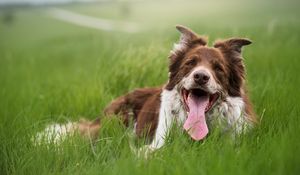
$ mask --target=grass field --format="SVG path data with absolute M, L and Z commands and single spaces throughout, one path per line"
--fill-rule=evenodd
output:
M 19 8 L 14 10 L 14 20 L 0 25 L 0 174 L 120 174 L 124 175 L 147 174 L 155 175 L 164 174 L 250 174 L 300 174 L 300 107 L 299 103 L 300 71 L 300 1 L 218 1 L 169 1 L 137 2 L 127 4 L 128 12 L 122 12 L 123 4 L 115 3 L 56 6 L 59 8 L 101 18 L 136 22 L 142 30 L 138 33 L 108 32 L 78 26 L 54 19 L 47 14 L 48 7 L 28 8 Z M 247 37 L 253 40 L 253 44 L 245 48 L 244 54 L 247 71 L 247 84 L 261 124 L 250 133 L 238 139 L 236 145 L 229 142 L 227 138 L 221 138 L 213 133 L 204 142 L 194 142 L 176 128 L 168 139 L 166 146 L 159 150 L 148 160 L 138 159 L 129 149 L 130 138 L 124 134 L 125 129 L 116 122 L 107 122 L 101 131 L 99 140 L 94 146 L 78 137 L 70 138 L 57 147 L 53 144 L 36 146 L 30 141 L 32 136 L 43 129 L 46 125 L 55 122 L 77 121 L 81 116 L 94 120 L 109 101 L 118 96 L 137 87 L 156 86 L 166 82 L 167 78 L 168 53 L 180 35 L 175 29 L 176 24 L 187 25 L 197 32 L 209 36 L 211 45 L 215 39 L 236 36 Z M 5 14 L 2 8 L 0 15 Z

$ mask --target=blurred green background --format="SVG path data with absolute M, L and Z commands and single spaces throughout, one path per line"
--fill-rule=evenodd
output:
M 299 99 L 300 44 L 300 1 L 286 0 L 245 1 L 231 0 L 194 1 L 190 0 L 132 1 L 77 1 L 73 2 L 55 1 L 2 1 L 0 3 L 0 174 L 158 174 L 300 174 L 300 143 L 299 139 L 300 113 Z M 239 144 L 235 145 L 213 134 L 203 142 L 194 142 L 182 134 L 171 135 L 166 146 L 149 160 L 141 160 L 131 153 L 127 143 L 129 139 L 124 133 L 125 129 L 115 123 L 110 127 L 104 128 L 97 144 L 92 145 L 78 138 L 69 139 L 58 148 L 54 145 L 34 146 L 30 139 L 36 133 L 50 123 L 57 122 L 75 121 L 82 117 L 93 119 L 100 115 L 102 110 L 112 99 L 137 87 L 157 86 L 166 82 L 167 78 L 168 53 L 179 38 L 179 34 L 175 29 L 176 24 L 186 25 L 199 34 L 209 36 L 210 46 L 215 39 L 233 37 L 247 37 L 254 41 L 252 45 L 245 47 L 244 55 L 247 72 L 247 82 L 252 100 L 261 123 L 253 132 L 239 140 Z M 180 129 L 173 131 L 180 134 Z

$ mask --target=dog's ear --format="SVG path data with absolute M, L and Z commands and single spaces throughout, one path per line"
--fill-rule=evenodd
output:
M 181 33 L 180 38 L 178 43 L 175 43 L 173 48 L 171 51 L 171 55 L 173 55 L 174 56 L 183 54 L 192 44 L 196 44 L 205 45 L 207 44 L 207 39 L 204 37 L 200 37 L 194 32 L 190 29 L 184 26 L 180 25 L 176 25 L 176 29 Z
M 241 38 L 233 38 L 223 41 L 217 41 L 214 45 L 214 47 L 220 50 L 227 61 L 228 62 L 229 76 L 229 80 L 228 78 L 229 83 L 228 94 L 231 96 L 241 96 L 241 88 L 243 85 L 245 77 L 245 70 L 241 53 L 242 49 L 242 47 L 248 45 L 252 43 L 249 39 Z
M 233 38 L 223 41 L 219 41 L 215 42 L 214 46 L 215 48 L 219 48 L 223 50 L 232 51 L 234 51 L 238 53 L 242 53 L 241 52 L 242 47 L 248 45 L 252 43 L 253 42 L 248 39 L 244 38 Z
M 184 26 L 180 25 L 176 25 L 176 29 L 181 33 L 179 44 L 182 44 L 186 45 L 192 42 L 196 42 L 195 41 L 202 45 L 206 45 L 207 43 L 206 39 L 202 37 L 200 37 L 194 32 L 190 29 Z

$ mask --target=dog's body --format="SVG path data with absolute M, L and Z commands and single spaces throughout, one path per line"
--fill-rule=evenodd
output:
M 181 26 L 176 27 L 181 33 L 181 37 L 179 43 L 175 45 L 170 55 L 169 75 L 169 79 L 167 83 L 161 87 L 138 89 L 114 100 L 104 111 L 105 116 L 119 115 L 127 127 L 132 119 L 135 123 L 135 133 L 141 137 L 145 136 L 152 141 L 149 147 L 152 150 L 159 148 L 164 145 L 164 139 L 169 131 L 174 120 L 179 126 L 183 127 L 194 140 L 200 140 L 206 137 L 208 133 L 208 128 L 213 128 L 215 124 L 219 124 L 224 131 L 230 130 L 235 134 L 239 134 L 257 121 L 246 92 L 244 79 L 245 73 L 241 55 L 241 50 L 242 46 L 250 44 L 250 40 L 237 38 L 216 42 L 213 47 L 208 47 L 204 38 L 198 36 L 188 28 Z M 82 121 L 77 123 L 69 131 L 79 130 L 82 134 L 91 136 L 95 139 L 101 126 L 100 118 L 93 122 Z

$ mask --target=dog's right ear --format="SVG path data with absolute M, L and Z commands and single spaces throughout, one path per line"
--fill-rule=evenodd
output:
M 181 52 L 184 52 L 190 45 L 195 44 L 203 45 L 203 46 L 207 44 L 207 39 L 204 37 L 199 37 L 197 34 L 187 27 L 180 25 L 176 25 L 176 29 L 181 33 L 180 38 L 178 43 L 174 44 L 174 47 L 172 51 L 171 50 L 171 54 L 177 55 Z
M 176 29 L 181 33 L 179 44 L 185 44 L 185 45 L 190 43 L 193 42 L 197 41 L 199 43 L 203 45 L 206 45 L 207 43 L 206 39 L 198 36 L 197 34 L 190 29 L 184 26 L 180 25 L 176 25 Z

